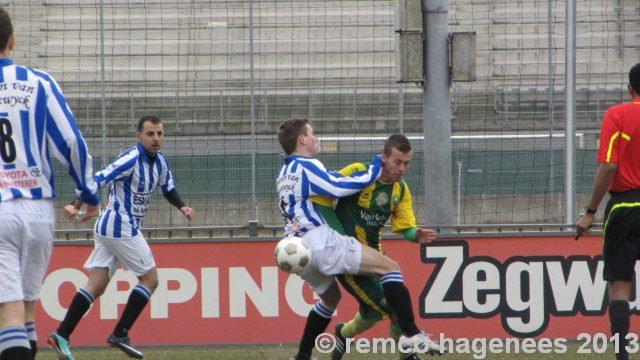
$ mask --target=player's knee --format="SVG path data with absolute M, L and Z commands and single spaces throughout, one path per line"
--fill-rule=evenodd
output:
M 386 273 L 396 271 L 400 271 L 400 265 L 395 261 L 391 259 L 387 258 L 386 257 L 387 261 L 383 264 L 384 266 L 384 273 Z

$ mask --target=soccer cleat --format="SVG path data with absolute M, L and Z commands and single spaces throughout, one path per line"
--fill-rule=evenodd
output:
M 440 355 L 444 352 L 442 347 L 436 342 L 430 339 L 429 335 L 424 333 L 425 332 L 421 331 L 419 333 L 411 337 L 407 337 L 404 335 L 401 336 L 399 340 L 398 345 L 401 349 L 402 352 L 408 353 L 412 352 L 421 353 L 428 353 L 431 355 L 440 354 Z
M 56 332 L 54 332 L 49 335 L 47 339 L 47 343 L 52 347 L 53 347 L 56 352 L 58 360 L 75 360 L 70 350 L 69 345 L 69 341 L 61 336 Z
M 107 341 L 112 347 L 116 347 L 122 351 L 130 357 L 137 359 L 143 359 L 143 353 L 139 351 L 133 347 L 128 336 L 121 337 L 117 337 L 112 333 L 107 340 Z
M 346 340 L 341 333 L 341 329 L 345 326 L 345 323 L 341 322 L 335 325 L 335 345 L 333 350 L 331 360 L 341 360 L 344 355 L 346 351 Z

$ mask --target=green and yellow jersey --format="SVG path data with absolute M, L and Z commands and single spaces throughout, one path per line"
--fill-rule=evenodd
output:
M 386 183 L 378 180 L 360 192 L 345 198 L 339 199 L 335 209 L 336 214 L 344 229 L 345 234 L 356 238 L 362 243 L 382 251 L 380 239 L 383 227 L 391 216 L 392 233 L 402 233 L 411 240 L 413 233 L 408 236 L 407 230 L 416 230 L 416 220 L 413 212 L 411 195 L 407 184 L 403 180 L 392 183 Z M 354 163 L 339 171 L 342 175 L 347 176 L 360 171 L 366 171 L 367 165 L 363 163 Z M 313 202 L 320 206 L 333 207 L 333 199 L 324 197 L 313 197 Z M 331 227 L 342 233 L 341 229 L 336 229 L 330 218 L 326 219 Z

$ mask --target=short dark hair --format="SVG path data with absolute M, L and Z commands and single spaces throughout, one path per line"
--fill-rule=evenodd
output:
M 640 63 L 638 63 L 632 67 L 629 72 L 629 82 L 630 84 L 633 88 L 636 93 L 636 94 L 640 94 Z
M 278 134 L 278 139 L 281 146 L 285 153 L 288 155 L 292 154 L 295 150 L 297 145 L 297 140 L 300 135 L 307 135 L 307 127 L 305 126 L 309 124 L 309 119 L 292 119 L 283 122 L 279 127 Z
M 0 52 L 4 52 L 7 48 L 9 38 L 13 35 L 13 28 L 11 19 L 9 14 L 4 8 L 0 7 Z
M 144 125 L 145 122 L 150 122 L 155 125 L 159 124 L 163 123 L 162 122 L 159 116 L 148 114 L 150 115 L 145 115 L 140 118 L 138 122 L 137 128 L 137 132 L 142 132 Z
M 394 148 L 401 152 L 405 154 L 411 151 L 412 149 L 411 145 L 407 137 L 401 134 L 393 134 L 386 140 L 383 151 L 385 155 L 389 156 Z

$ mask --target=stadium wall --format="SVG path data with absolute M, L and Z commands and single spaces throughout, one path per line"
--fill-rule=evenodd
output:
M 412 293 L 419 326 L 430 333 L 453 339 L 535 337 L 575 339 L 582 331 L 591 334 L 608 333 L 608 319 L 606 315 L 606 285 L 602 278 L 601 240 L 599 236 L 584 237 L 577 243 L 571 236 L 521 234 L 478 234 L 446 236 L 424 248 L 398 239 L 385 242 L 385 251 L 402 265 L 404 278 Z M 160 286 L 131 332 L 134 343 L 142 345 L 264 343 L 297 343 L 309 310 L 317 300 L 299 277 L 282 272 L 274 265 L 273 254 L 276 238 L 236 239 L 217 241 L 193 242 L 156 242 L 151 245 L 159 268 Z M 36 316 L 40 332 L 45 334 L 55 330 L 77 288 L 85 284 L 88 274 L 80 268 L 92 250 L 89 242 L 64 241 L 56 244 Z M 73 336 L 73 346 L 105 345 L 105 340 L 112 329 L 136 280 L 130 272 L 118 270 L 107 290 L 80 324 Z M 357 307 L 353 298 L 345 294 L 334 321 L 346 321 L 355 314 Z M 365 337 L 388 337 L 388 327 L 385 323 L 369 331 Z M 636 279 L 635 293 L 631 303 L 632 313 L 639 313 L 640 289 Z M 632 321 L 631 331 L 637 333 L 640 327 Z

